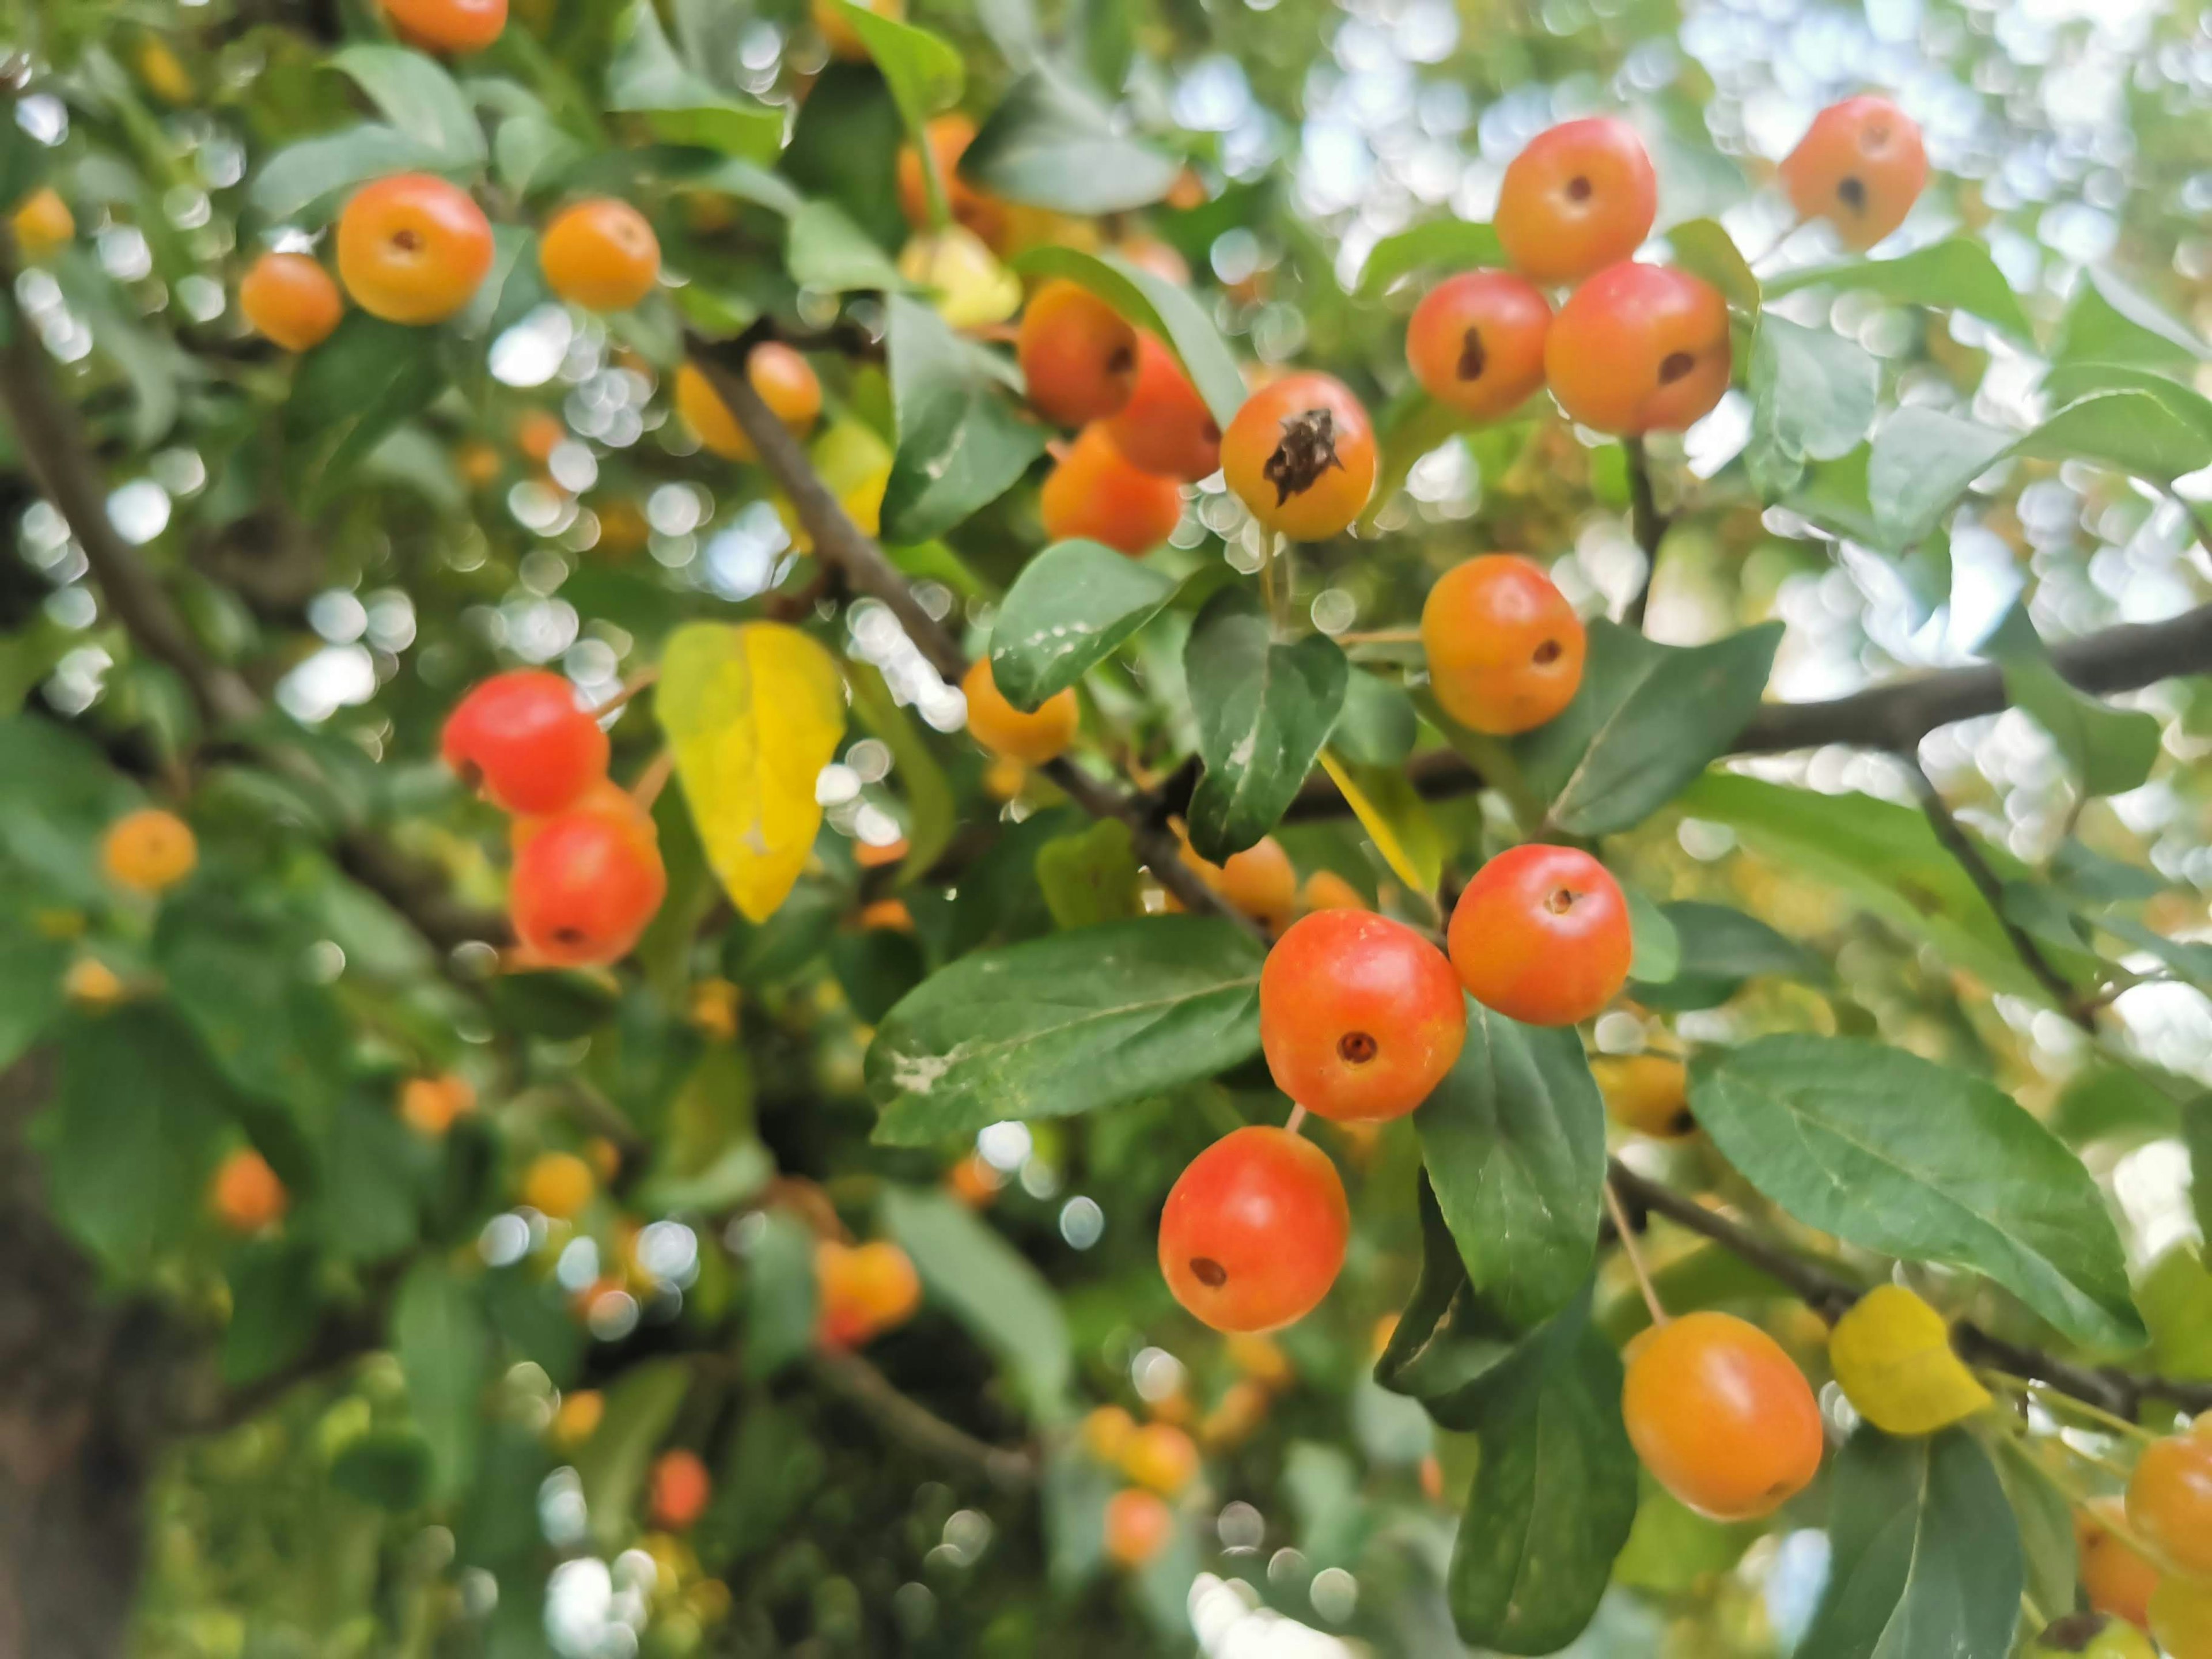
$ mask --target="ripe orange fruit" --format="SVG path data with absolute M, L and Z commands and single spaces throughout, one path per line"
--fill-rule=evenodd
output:
M 2125 1510 L 2129 1523 L 2162 1565 L 2174 1571 L 2196 1578 L 2212 1577 L 2212 1437 L 2191 1431 L 2166 1436 L 2148 1446 L 2138 1460 L 2126 1489 Z
M 1436 699 L 1455 720 L 1477 732 L 1503 736 L 1528 731 L 1552 720 L 1571 702 L 1582 680 L 1586 647 L 1584 625 L 1547 574 L 1531 561 L 1516 555 L 1487 553 L 1456 564 L 1433 585 L 1424 605 L 1419 630 Z
M 1563 123 L 1540 135 L 1508 164 L 1492 223 L 1513 266 L 1536 283 L 1555 284 L 1578 281 L 1607 265 L 1628 258 L 1649 235 L 1656 211 L 1656 175 L 1634 128 L 1618 118 L 1596 117 Z
M 101 866 L 108 878 L 119 885 L 143 894 L 158 894 L 185 878 L 197 866 L 197 842 L 190 826 L 173 813 L 157 808 L 142 808 L 114 821 L 104 835 L 100 848 Z
M 64 199 L 52 186 L 42 186 L 26 196 L 15 210 L 11 220 L 13 234 L 20 253 L 26 260 L 38 261 L 57 252 L 74 239 L 75 219 Z
M 1685 429 L 1713 409 L 1729 386 L 1732 359 L 1726 303 L 1717 290 L 1694 276 L 1671 267 L 1626 263 L 1607 267 L 1583 283 L 1560 308 L 1546 341 L 1546 374 L 1553 397 L 1573 420 L 1619 436 Z
M 1181 852 L 1182 861 L 1197 872 L 1207 886 L 1234 908 L 1273 925 L 1288 921 L 1296 908 L 1297 894 L 1297 875 L 1285 851 L 1273 836 L 1266 836 L 1249 848 L 1234 854 L 1218 866 L 1202 858 L 1185 841 Z
M 605 1416 L 605 1396 L 596 1389 L 579 1389 L 565 1395 L 556 1412 L 550 1431 L 556 1443 L 565 1449 L 574 1449 L 592 1437 Z
M 612 198 L 598 198 L 575 204 L 562 211 L 545 228 L 539 245 L 540 266 L 550 289 L 560 298 L 595 312 L 616 312 L 634 307 L 652 291 L 660 268 L 660 248 L 649 222 L 631 204 Z
M 289 1207 L 289 1194 L 282 1182 L 260 1154 L 251 1148 L 240 1148 L 226 1157 L 217 1169 L 210 1190 L 210 1204 L 220 1224 L 233 1234 L 246 1236 L 260 1233 L 277 1223 Z
M 1699 1310 L 1651 1328 L 1634 1348 L 1627 1367 L 1623 1399 L 1625 1426 L 1639 1456 L 1662 1486 L 1688 1507 L 1718 1521 L 1751 1520 L 1769 1515 L 1807 1486 L 1818 1472 L 1825 1444 L 1820 1413 L 1810 1386 L 1788 1354 L 1767 1334 L 1734 1316 Z
M 2089 1607 L 2144 1629 L 2149 1628 L 2149 1603 L 2161 1577 L 2159 1568 L 2145 1558 L 2114 1529 L 2126 1522 L 2123 1499 L 2109 1497 L 2094 1499 L 2075 1514 L 2075 1533 L 2081 1583 Z
M 568 967 L 609 964 L 628 954 L 658 911 L 666 891 L 666 875 L 652 821 L 641 812 L 629 816 L 580 806 L 558 812 L 532 834 L 515 858 L 509 882 L 509 911 L 518 940 L 543 964 Z
M 610 750 L 607 736 L 589 713 L 578 707 L 574 689 L 565 677 L 545 670 L 509 670 L 479 682 L 456 704 L 441 731 L 441 757 L 466 785 L 483 792 L 503 810 L 518 814 L 550 814 L 574 804 L 594 785 L 605 781 Z
M 1298 896 L 1299 908 L 1310 912 L 1334 909 L 1365 909 L 1370 908 L 1365 898 L 1352 883 L 1332 871 L 1319 869 L 1307 878 Z
M 1079 707 L 1073 689 L 1065 689 L 1045 701 L 1033 714 L 1017 710 L 997 689 L 988 657 L 979 657 L 971 665 L 961 684 L 967 702 L 969 729 L 978 743 L 995 754 L 1031 766 L 1043 765 L 1065 752 L 1075 737 L 1079 718 Z
M 1141 471 L 1191 483 L 1205 478 L 1219 468 L 1223 434 L 1212 412 L 1174 356 L 1162 342 L 1148 333 L 1139 337 L 1136 376 L 1133 390 L 1121 410 L 1103 423 L 1109 436 L 1127 461 Z
M 1122 1473 L 1133 1481 L 1170 1497 L 1184 1489 L 1197 1476 L 1200 1460 L 1195 1445 L 1188 1432 L 1169 1423 L 1154 1422 L 1135 1428 L 1120 1449 L 1119 1462 Z
M 399 1105 L 401 1117 L 416 1131 L 433 1139 L 445 1135 L 457 1119 L 475 1110 L 476 1091 L 465 1079 L 451 1073 L 409 1079 L 402 1086 Z
M 1528 843 L 1502 852 L 1486 864 L 1462 893 L 1449 926 L 1448 940 L 1451 961 L 1468 992 L 1485 1006 L 1524 1024 L 1552 1027 L 1576 1024 L 1601 1012 L 1626 982 L 1633 950 L 1626 900 L 1613 877 L 1594 857 L 1576 848 Z
M 954 112 L 931 119 L 925 128 L 926 140 L 939 167 L 952 219 L 988 245 L 999 246 L 1008 234 L 1012 216 L 1006 204 L 969 185 L 957 173 L 958 163 L 977 132 L 975 123 L 966 116 Z M 927 191 L 921 155 L 911 143 L 902 147 L 897 158 L 896 188 L 902 211 L 910 225 L 921 231 L 931 228 Z
M 1863 94 L 1825 108 L 1779 167 L 1781 179 L 1801 218 L 1828 218 L 1848 245 L 1862 250 L 1881 240 L 1901 224 L 1925 185 L 1929 168 L 1919 127 L 1910 117 L 1887 98 Z
M 1115 1492 L 1109 1500 L 1104 1512 L 1103 1547 L 1107 1558 L 1124 1568 L 1139 1568 L 1156 1558 L 1168 1543 L 1173 1530 L 1173 1515 L 1167 1504 L 1157 1494 L 1135 1486 Z
M 818 1304 L 818 1337 L 828 1346 L 850 1347 L 909 1318 L 921 1298 L 921 1283 L 911 1261 L 897 1245 L 883 1240 L 851 1247 L 834 1239 L 823 1239 L 817 1244 L 815 1261 Z
M 590 1166 L 581 1158 L 568 1152 L 545 1152 L 536 1158 L 526 1170 L 520 1192 L 522 1203 L 556 1220 L 574 1220 L 590 1202 L 597 1188 L 597 1180 Z
M 1266 1332 L 1296 1322 L 1325 1297 L 1342 1267 L 1349 1228 L 1348 1204 L 1335 1166 L 1312 1142 L 1281 1128 L 1253 1125 L 1232 1132 L 1200 1154 L 1178 1177 L 1164 1207 L 1157 1245 L 1162 1273 L 1176 1299 L 1203 1323 L 1224 1332 Z
M 1040 507 L 1047 538 L 1053 541 L 1079 538 L 1097 541 L 1133 557 L 1140 556 L 1171 536 L 1182 517 L 1182 493 L 1174 480 L 1140 471 L 1124 458 L 1100 424 L 1086 426 L 1047 477 L 1040 490 Z
M 1435 398 L 1477 420 L 1492 420 L 1506 415 L 1541 389 L 1544 383 L 1544 343 L 1552 319 L 1552 308 L 1541 291 L 1521 276 L 1500 270 L 1472 270 L 1448 278 L 1423 297 L 1409 321 L 1406 348 L 1407 362 L 1417 380 Z
M 804 438 L 812 428 L 822 410 L 822 389 L 813 369 L 799 352 L 780 343 L 768 341 L 753 348 L 745 362 L 746 379 L 755 392 L 797 437 Z M 674 393 L 678 411 L 703 447 L 726 459 L 749 463 L 758 459 L 753 447 L 702 371 L 688 362 L 678 370 Z
M 1075 283 L 1056 279 L 1041 286 L 1024 307 L 1017 339 L 1017 353 L 1031 406 L 1056 425 L 1077 426 L 1112 414 L 1127 401 L 1137 378 L 1137 331 L 1103 301 Z
M 1316 911 L 1291 925 L 1268 951 L 1259 982 L 1261 1039 L 1272 1077 L 1289 1099 L 1331 1121 L 1381 1121 L 1403 1115 L 1419 1107 L 1457 1060 L 1465 1040 L 1466 1012 L 1462 989 L 1445 955 L 1409 927 L 1364 908 Z
M 1222 463 L 1229 487 L 1264 527 L 1302 541 L 1327 539 L 1346 529 L 1365 507 L 1375 486 L 1377 467 L 1376 447 L 1366 410 L 1346 386 L 1328 374 L 1302 371 L 1284 376 L 1254 392 L 1240 408 L 1222 440 Z
M 425 173 L 401 173 L 373 182 L 354 193 L 340 213 L 336 240 L 339 276 L 354 302 L 380 319 L 401 324 L 426 325 L 447 319 L 465 307 L 489 272 L 495 255 L 490 227 L 481 210 L 465 191 L 441 179 Z
M 436 54 L 458 55 L 483 51 L 496 40 L 506 26 L 508 0 L 381 0 L 382 8 L 394 31 L 409 44 Z
M 650 1509 L 653 1524 L 669 1531 L 683 1531 L 695 1523 L 706 1510 L 712 1492 L 712 1480 L 702 1461 L 690 1450 L 679 1449 L 664 1453 L 656 1462 L 652 1470 Z
M 1099 1462 L 1118 1467 L 1125 1449 L 1137 1431 L 1137 1424 L 1127 1410 L 1116 1405 L 1104 1405 L 1088 1413 L 1079 1429 L 1085 1448 Z
M 315 259 L 298 252 L 266 252 L 258 257 L 241 281 L 239 292 L 240 310 L 250 326 L 276 344 L 295 353 L 308 350 L 329 337 L 343 317 L 343 301 L 336 282 Z

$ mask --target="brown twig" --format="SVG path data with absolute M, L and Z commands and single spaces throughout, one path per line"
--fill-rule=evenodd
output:
M 1669 526 L 1669 518 L 1659 511 L 1643 438 L 1632 435 L 1624 440 L 1631 495 L 1631 526 L 1633 538 L 1645 556 L 1646 562 L 1641 584 L 1624 608 L 1623 624 L 1641 630 L 1656 574 L 1660 548 Z
M 818 1383 L 866 1416 L 890 1437 L 927 1455 L 972 1469 L 996 1486 L 1014 1492 L 1033 1486 L 1037 1474 L 1036 1461 L 1030 1453 L 990 1444 L 945 1420 L 901 1391 L 874 1365 L 857 1354 L 842 1352 L 817 1352 L 808 1362 L 808 1371 Z

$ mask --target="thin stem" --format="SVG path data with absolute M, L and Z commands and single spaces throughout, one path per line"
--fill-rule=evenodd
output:
M 1985 1369 L 1983 1375 L 1990 1382 L 2034 1395 L 2051 1408 L 2074 1414 L 2146 1445 L 2160 1437 L 2143 1426 L 2039 1380 L 2019 1376 L 1995 1369 Z
M 1285 1129 L 1292 1135 L 1300 1133 L 1308 1115 L 1307 1109 L 1304 1106 L 1294 1103 L 1291 1112 L 1285 1121 Z
M 1666 1325 L 1670 1317 L 1657 1292 L 1635 1239 L 1634 1232 L 1613 1182 L 1608 1178 L 1603 1188 L 1604 1200 L 1623 1251 L 1631 1266 L 1654 1327 Z
M 1656 574 L 1659 550 L 1669 526 L 1668 517 L 1659 511 L 1644 443 L 1639 435 L 1624 439 L 1631 497 L 1631 527 L 1635 541 L 1646 557 L 1642 583 L 1624 608 L 1623 624 L 1641 631 Z
M 631 787 L 631 796 L 641 809 L 648 811 L 652 809 L 672 775 L 674 763 L 673 750 L 664 747 L 654 757 Z
M 614 696 L 592 710 L 594 715 L 603 715 L 623 708 L 640 694 L 657 683 L 660 673 L 659 667 L 656 665 L 645 668 L 626 680 Z
M 988 1444 L 944 1419 L 903 1393 L 869 1361 L 850 1352 L 817 1352 L 807 1364 L 810 1373 L 816 1382 L 868 1418 L 888 1437 L 927 1454 L 970 1468 L 995 1485 L 1012 1491 L 1033 1486 L 1037 1474 L 1036 1462 L 1030 1453 Z

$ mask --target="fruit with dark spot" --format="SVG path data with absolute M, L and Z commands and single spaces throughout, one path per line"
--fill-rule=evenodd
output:
M 1164 1276 L 1177 1301 L 1202 1322 L 1219 1331 L 1267 1331 L 1291 1323 L 1312 1310 L 1327 1293 L 1341 1268 L 1349 1231 L 1348 1203 L 1335 1167 L 1313 1143 L 1279 1127 L 1251 1126 L 1235 1131 L 1198 1155 L 1178 1178 L 1166 1200 L 1158 1234 L 1158 1257 Z
M 1622 1401 L 1625 1425 L 1639 1458 L 1662 1486 L 1690 1509 L 1718 1521 L 1746 1521 L 1769 1516 L 1813 1480 L 1825 1449 L 1821 1415 L 1812 1389 L 1796 1364 L 1771 1337 L 1739 1317 L 1711 1310 L 1684 1315 L 1647 1332 L 1631 1346 Z
M 1016 351 L 1031 407 L 1055 424 L 1075 427 L 1113 414 L 1129 401 L 1138 374 L 1138 336 L 1133 326 L 1090 291 L 1072 282 L 1056 280 L 1046 283 L 1030 300 L 1022 316 Z
M 1223 440 L 1222 461 L 1229 486 L 1263 527 L 1303 541 L 1324 540 L 1346 530 L 1364 508 L 1374 488 L 1377 465 L 1375 440 L 1365 409 L 1342 382 L 1317 372 L 1287 374 L 1252 394 L 1239 409 Z
M 1424 296 L 1409 319 L 1406 356 L 1414 376 L 1432 397 L 1475 420 L 1492 420 L 1508 414 L 1542 388 L 1544 343 L 1552 319 L 1552 307 L 1539 289 L 1523 278 L 1504 271 L 1472 270 L 1446 279 Z
M 1779 167 L 1780 178 L 1800 217 L 1828 219 L 1845 243 L 1861 250 L 1881 240 L 1900 226 L 1926 184 L 1929 168 L 1920 130 L 1913 119 L 1887 98 L 1869 94 L 1846 99 L 1822 111 Z
M 1452 915 L 1448 937 L 1450 959 L 1468 992 L 1487 1007 L 1525 1024 L 1552 1027 L 1575 1024 L 1601 1012 L 1626 982 L 1633 947 L 1625 896 L 1611 875 L 1594 857 L 1577 848 L 1527 842 L 1489 860 L 1463 890 Z
M 1365 909 L 1330 909 L 1314 912 L 1294 923 L 1273 946 L 1262 968 L 1259 992 L 1261 1042 L 1271 1073 L 1283 1093 L 1319 1116 L 1342 1121 L 1377 1121 L 1401 1116 L 1419 1106 L 1458 1059 L 1465 1038 L 1466 1006 L 1458 981 L 1443 953 L 1410 927 Z
M 1219 468 L 1222 433 L 1212 412 L 1172 352 L 1153 335 L 1139 335 L 1135 386 L 1121 409 L 1103 424 L 1121 455 L 1140 471 L 1193 483 L 1207 477 Z
M 1552 720 L 1571 701 L 1582 680 L 1586 647 L 1585 630 L 1580 618 L 1546 572 L 1525 556 L 1501 553 L 1480 556 L 1455 566 L 1433 585 L 1424 605 L 1419 630 L 1434 694 L 1444 711 L 1465 727 L 1489 735 L 1509 735 L 1533 729 Z
M 1620 1127 L 1660 1139 L 1676 1139 L 1694 1133 L 1697 1126 L 1687 1103 L 1686 1067 L 1678 1058 L 1649 1053 L 1632 1055 L 1598 1055 L 1589 1064 L 1611 1120 Z
M 1628 258 L 1649 235 L 1656 213 L 1656 179 L 1650 161 L 1633 127 L 1617 117 L 1594 117 L 1557 125 L 1531 141 L 1506 167 L 1492 223 L 1512 265 L 1534 282 L 1548 285 L 1577 282 L 1607 265 Z
M 508 904 L 517 939 L 537 962 L 553 966 L 607 965 L 627 955 L 659 908 L 666 890 L 665 872 L 650 819 L 642 814 L 630 819 L 592 810 L 571 810 L 557 814 L 539 828 L 514 860 Z
M 356 304 L 379 319 L 409 325 L 443 322 L 466 307 L 492 267 L 494 244 L 489 221 L 468 192 L 441 178 L 420 173 L 392 175 L 363 186 L 348 200 L 339 216 L 335 242 L 339 277 Z
M 1673 267 L 1629 263 L 1613 265 L 1590 277 L 1563 304 L 1550 329 L 1545 349 L 1546 376 L 1553 396 L 1570 416 L 1585 425 L 1618 435 L 1684 430 L 1718 404 L 1730 383 L 1732 360 L 1727 302 L 1708 283 Z

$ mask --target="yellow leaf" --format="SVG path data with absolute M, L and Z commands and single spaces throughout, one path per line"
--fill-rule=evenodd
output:
M 1883 1431 L 1903 1436 L 1926 1435 L 1972 1415 L 1990 1404 L 1991 1398 L 1951 1347 L 1948 1326 L 1939 1312 L 1908 1289 L 1887 1284 L 1866 1293 L 1838 1322 L 1829 1337 L 1830 1359 L 1837 1381 L 1858 1413 Z
M 939 232 L 917 234 L 903 248 L 898 260 L 899 273 L 908 282 L 932 292 L 933 304 L 945 321 L 956 330 L 978 329 L 1007 320 L 1021 307 L 1023 294 L 1020 282 L 973 233 L 957 224 Z
M 1413 893 L 1433 896 L 1441 876 L 1443 852 L 1441 840 L 1422 800 L 1400 773 L 1382 768 L 1354 769 L 1325 749 L 1319 757 L 1322 765 L 1392 871 Z
M 820 644 L 796 629 L 775 623 L 693 623 L 676 630 L 664 647 L 655 708 L 709 863 L 741 914 L 756 923 L 763 921 L 782 904 L 807 862 L 822 819 L 815 793 L 818 774 L 834 757 L 846 726 L 843 687 L 836 661 Z
M 871 537 L 878 533 L 880 508 L 893 464 L 893 452 L 874 431 L 857 420 L 837 420 L 815 440 L 809 453 L 814 470 L 860 530 Z M 774 499 L 775 507 L 799 552 L 811 554 L 814 544 L 787 498 L 778 493 Z

